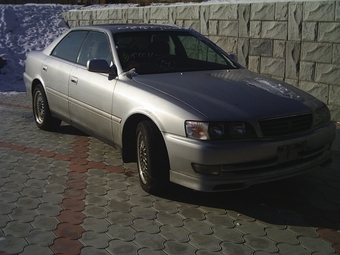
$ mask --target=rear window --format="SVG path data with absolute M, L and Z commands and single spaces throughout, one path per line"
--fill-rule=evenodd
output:
M 198 71 L 203 70 L 216 70 L 237 68 L 229 58 L 217 47 L 212 43 L 200 37 L 194 35 L 188 32 L 178 31 L 147 31 L 143 32 L 132 32 L 117 34 L 113 35 L 121 64 L 124 71 L 135 69 L 136 73 L 143 74 L 173 72 Z

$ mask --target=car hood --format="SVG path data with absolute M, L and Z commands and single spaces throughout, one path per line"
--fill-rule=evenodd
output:
M 132 79 L 141 84 L 152 88 L 172 97 L 195 110 L 210 120 L 233 120 L 258 119 L 281 116 L 292 115 L 308 112 L 322 105 L 318 100 L 306 93 L 294 87 L 283 82 L 264 77 L 244 69 L 238 69 L 236 70 L 210 71 L 159 74 L 147 75 L 135 75 Z

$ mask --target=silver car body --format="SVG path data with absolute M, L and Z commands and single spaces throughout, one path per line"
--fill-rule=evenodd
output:
M 125 161 L 134 161 L 129 155 L 135 153 L 130 151 L 136 148 L 128 141 L 136 139 L 132 136 L 128 138 L 123 136 L 126 131 L 135 128 L 135 121 L 146 118 L 152 121 L 160 131 L 165 142 L 170 165 L 169 173 L 170 181 L 199 191 L 218 191 L 245 188 L 253 184 L 285 178 L 309 171 L 329 160 L 331 156 L 331 144 L 335 137 L 335 124 L 328 120 L 316 126 L 316 112 L 327 107 L 321 102 L 310 95 L 288 84 L 255 74 L 236 64 L 237 68 L 222 70 L 183 71 L 140 75 L 131 70 L 127 71 L 122 67 L 113 34 L 126 31 L 161 31 L 169 29 L 184 31 L 190 31 L 176 26 L 154 25 L 105 25 L 72 28 L 42 52 L 30 52 L 27 57 L 24 79 L 28 94 L 32 95 L 33 88 L 39 81 L 44 88 L 51 112 L 55 116 L 121 149 Z M 112 61 L 115 65 L 117 76 L 113 77 L 106 73 L 89 72 L 85 66 L 74 63 L 52 56 L 51 52 L 68 33 L 77 30 L 99 31 L 106 34 L 110 44 L 112 55 Z M 214 122 L 223 121 L 248 123 L 256 133 L 256 137 L 251 139 L 201 140 L 188 137 L 186 129 L 186 121 Z M 300 132 L 275 137 L 264 133 L 264 126 L 283 120 L 289 129 L 296 119 L 302 119 L 309 115 L 313 122 L 308 129 Z M 203 167 L 203 173 L 193 169 Z M 129 134 L 135 134 L 133 129 Z M 213 171 L 219 169 L 217 174 Z

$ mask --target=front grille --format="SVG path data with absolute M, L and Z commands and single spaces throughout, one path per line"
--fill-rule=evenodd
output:
M 261 120 L 259 122 L 263 136 L 264 137 L 277 137 L 290 135 L 295 134 L 309 130 L 311 128 L 313 120 L 313 115 L 311 114 L 304 114 L 302 115 L 294 116 L 278 118 Z

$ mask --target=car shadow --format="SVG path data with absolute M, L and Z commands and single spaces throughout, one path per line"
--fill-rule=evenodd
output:
M 340 166 L 340 158 L 327 167 L 319 168 L 306 174 L 278 181 L 262 184 L 252 186 L 244 190 L 214 193 L 205 193 L 195 191 L 175 185 L 170 189 L 171 193 L 163 195 L 163 197 L 170 200 L 231 211 L 235 211 L 239 214 L 271 224 L 280 225 L 310 226 L 320 228 L 340 229 L 340 172 L 336 166 Z
M 56 133 L 71 135 L 82 136 L 91 136 L 84 132 L 70 125 L 63 122 L 62 125 L 55 130 L 53 131 Z

